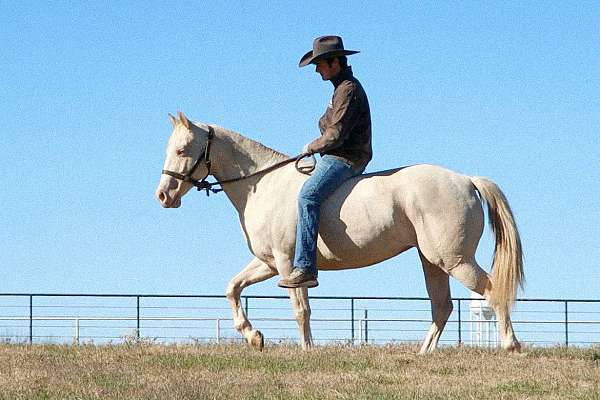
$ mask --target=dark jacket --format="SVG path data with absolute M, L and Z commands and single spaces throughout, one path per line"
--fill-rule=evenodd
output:
M 328 106 L 324 115 L 320 118 L 319 125 L 321 136 L 309 144 L 308 149 L 312 152 L 337 156 L 347 160 L 357 169 L 363 169 L 372 158 L 371 131 L 371 116 L 367 96 L 359 81 L 353 75 L 351 67 L 347 67 L 335 78 L 331 80 L 335 88 L 332 100 Z

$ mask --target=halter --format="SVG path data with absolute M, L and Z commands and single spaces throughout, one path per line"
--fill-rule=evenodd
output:
M 204 153 L 200 155 L 188 173 L 184 174 L 163 169 L 162 174 L 168 175 L 182 181 L 191 183 L 198 191 L 205 190 L 208 197 L 211 192 L 215 194 L 224 190 L 221 188 L 213 188 L 213 186 L 222 186 L 222 184 L 230 183 L 239 181 L 261 174 L 266 173 L 281 167 L 294 161 L 296 170 L 304 174 L 309 175 L 315 168 L 316 161 L 313 154 L 301 154 L 285 160 L 263 169 L 247 175 L 236 178 L 213 182 L 205 181 L 211 172 L 210 150 L 211 146 L 211 142 L 215 135 L 212 127 L 208 126 L 207 144 Z M 201 179 L 194 179 L 192 176 L 202 161 L 207 169 L 205 176 Z M 303 158 L 311 156 L 313 160 L 313 165 L 308 167 L 299 166 L 299 163 Z

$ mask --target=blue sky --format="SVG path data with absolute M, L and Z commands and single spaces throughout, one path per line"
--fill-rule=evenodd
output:
M 362 50 L 349 61 L 369 96 L 373 118 L 374 156 L 368 172 L 416 163 L 436 163 L 465 174 L 486 176 L 501 185 L 517 218 L 525 252 L 526 289 L 522 297 L 597 298 L 600 285 L 600 201 L 598 197 L 600 146 L 600 3 L 593 1 L 569 2 L 375 2 L 365 9 L 364 2 L 249 2 L 221 5 L 216 2 L 0 2 L 0 107 L 1 145 L 0 278 L 3 292 L 50 292 L 222 294 L 229 279 L 251 259 L 233 208 L 222 193 L 211 198 L 190 191 L 179 210 L 163 210 L 152 196 L 159 179 L 171 126 L 166 115 L 182 110 L 193 120 L 219 124 L 289 154 L 297 154 L 304 144 L 318 135 L 317 122 L 333 91 L 330 84 L 321 80 L 311 67 L 299 69 L 297 63 L 317 35 L 342 34 L 347 48 Z M 425 290 L 418 255 L 412 250 L 381 265 L 360 270 L 322 273 L 314 295 L 349 295 L 424 296 Z M 493 243 L 487 230 L 478 250 L 479 263 L 489 271 Z M 246 294 L 284 294 L 274 279 L 247 289 Z M 453 282 L 454 296 L 469 296 L 465 289 Z

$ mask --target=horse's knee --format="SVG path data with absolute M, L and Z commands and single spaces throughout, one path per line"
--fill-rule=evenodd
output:
M 241 288 L 239 284 L 233 280 L 232 279 L 229 283 L 225 292 L 226 298 L 231 301 L 236 299 L 240 297 L 241 292 Z

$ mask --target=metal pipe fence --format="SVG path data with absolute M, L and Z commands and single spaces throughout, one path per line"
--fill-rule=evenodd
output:
M 241 341 L 239 334 L 233 329 L 230 309 L 224 295 L 80 294 L 0 293 L 0 340 L 12 343 L 89 343 L 104 344 L 146 340 L 163 343 Z M 431 323 L 429 299 L 424 297 L 356 297 L 316 296 L 311 298 L 313 340 L 318 343 L 381 344 L 399 342 L 421 342 Z M 518 299 L 511 316 L 517 336 L 523 343 L 534 345 L 590 346 L 600 344 L 600 300 L 564 299 Z M 270 342 L 295 342 L 298 338 L 297 325 L 287 296 L 250 296 L 242 296 L 243 307 L 254 327 L 262 331 Z M 481 344 L 482 333 L 489 335 L 485 345 L 495 346 L 497 339 L 494 319 L 484 320 L 474 318 L 469 306 L 474 300 L 470 298 L 454 298 L 454 308 L 440 342 L 444 344 Z

